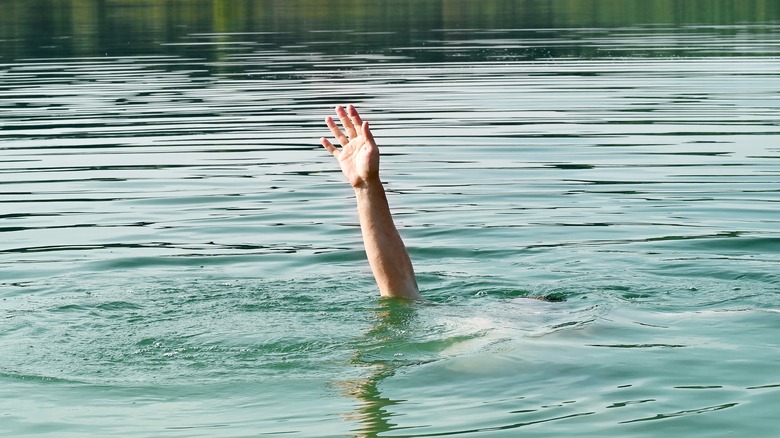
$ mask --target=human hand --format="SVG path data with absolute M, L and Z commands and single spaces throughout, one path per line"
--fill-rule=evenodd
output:
M 336 147 L 326 138 L 321 138 L 321 144 L 337 159 L 342 171 L 354 189 L 365 188 L 370 183 L 379 181 L 379 150 L 369 129 L 368 122 L 363 121 L 354 106 L 349 105 L 346 110 L 341 106 L 336 106 L 336 113 L 341 122 L 344 132 L 337 126 L 332 117 L 328 116 L 325 121 L 336 140 L 341 146 L 340 150 Z

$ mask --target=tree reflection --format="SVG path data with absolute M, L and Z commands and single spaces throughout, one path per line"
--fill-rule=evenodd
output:
M 212 44 L 214 35 L 233 37 L 260 47 L 270 46 L 310 54 L 313 48 L 327 55 L 373 54 L 403 51 L 402 55 L 420 62 L 452 61 L 458 54 L 443 50 L 401 50 L 421 47 L 421 42 L 459 42 L 476 31 L 479 38 L 528 42 L 534 47 L 544 45 L 551 35 L 572 34 L 567 46 L 549 45 L 534 51 L 523 44 L 509 54 L 512 58 L 605 56 L 594 47 L 578 43 L 584 30 L 607 32 L 633 27 L 696 25 L 685 30 L 694 33 L 709 25 L 723 26 L 706 32 L 769 32 L 761 27 L 732 27 L 749 23 L 776 23 L 780 16 L 780 2 L 769 0 L 738 2 L 715 0 L 683 2 L 675 0 L 639 0 L 619 2 L 611 0 L 440 0 L 423 2 L 411 0 L 355 1 L 265 0 L 174 0 L 163 2 L 151 0 L 24 0 L 4 2 L 0 22 L 0 61 L 33 57 L 170 55 L 203 57 L 213 61 L 236 47 Z M 487 60 L 506 55 L 506 49 L 494 50 L 487 47 L 470 53 L 471 60 Z

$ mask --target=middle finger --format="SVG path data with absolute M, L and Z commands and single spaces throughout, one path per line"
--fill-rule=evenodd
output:
M 342 106 L 336 106 L 336 112 L 346 133 L 350 139 L 355 138 L 357 134 L 356 130 L 349 116 Z

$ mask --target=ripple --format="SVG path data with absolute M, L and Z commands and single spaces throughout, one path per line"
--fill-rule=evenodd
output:
M 214 429 L 301 433 L 429 436 L 526 433 L 564 436 L 575 429 L 617 436 L 702 433 L 739 424 L 767 425 L 777 385 L 765 366 L 773 361 L 777 301 L 778 193 L 777 22 L 699 25 L 562 26 L 540 12 L 537 28 L 483 28 L 452 10 L 431 22 L 414 14 L 415 32 L 387 28 L 385 18 L 368 30 L 352 8 L 333 30 L 277 31 L 284 14 L 246 15 L 272 31 L 192 25 L 156 31 L 157 14 L 142 14 L 149 36 L 135 36 L 139 47 L 82 48 L 91 38 L 1 37 L 11 52 L 1 54 L 0 211 L 1 378 L 21 410 L 8 409 L 11 428 L 83 432 L 92 420 L 103 435 L 133 435 L 119 426 L 135 415 L 145 423 L 197 436 Z M 351 190 L 317 140 L 327 133 L 321 119 L 345 101 L 356 103 L 373 127 L 383 153 L 383 181 L 428 301 L 411 305 L 376 299 L 376 288 L 365 264 Z M 0 29 L 18 29 L 16 7 Z M 38 412 L 53 419 L 42 426 L 23 412 Z M 57 9 L 53 16 L 90 17 Z M 73 415 L 57 424 L 65 406 Z M 289 412 L 293 403 L 306 415 Z

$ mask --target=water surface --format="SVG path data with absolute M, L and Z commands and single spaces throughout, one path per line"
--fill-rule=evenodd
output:
M 545 436 L 772 435 L 780 385 L 776 373 L 779 296 L 780 108 L 780 13 L 771 1 L 695 10 L 663 1 L 633 2 L 583 13 L 584 2 L 487 2 L 481 11 L 460 2 L 403 2 L 350 10 L 345 16 L 300 0 L 292 6 L 274 2 L 172 2 L 168 5 L 89 2 L 13 2 L 0 27 L 0 396 L 0 431 L 13 436 L 450 436 Z M 352 194 L 333 160 L 317 143 L 334 104 L 355 103 L 372 126 L 383 154 L 383 179 L 427 302 L 412 305 L 379 299 L 363 254 Z

